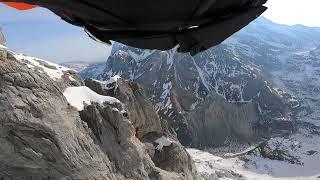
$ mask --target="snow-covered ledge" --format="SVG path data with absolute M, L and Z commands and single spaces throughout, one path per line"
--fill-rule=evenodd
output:
M 106 102 L 110 104 L 121 104 L 121 102 L 117 99 L 113 97 L 108 96 L 104 96 L 100 95 L 93 91 L 89 88 L 85 86 L 82 86 L 78 87 L 67 87 L 63 94 L 71 106 L 75 107 L 79 111 L 85 110 L 84 109 L 85 104 L 87 105 L 91 105 L 92 102 L 95 102 L 101 104 L 99 105 L 103 105 Z
M 7 49 L 7 47 L 3 45 L 0 44 L 0 49 Z

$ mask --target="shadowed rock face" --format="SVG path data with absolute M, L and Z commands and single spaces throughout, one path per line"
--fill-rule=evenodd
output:
M 255 109 L 254 104 L 247 103 L 242 105 L 232 104 L 225 102 L 223 98 L 214 94 L 212 94 L 207 98 L 205 102 L 201 105 L 202 107 L 191 113 L 188 117 L 188 121 L 193 132 L 192 137 L 193 145 L 199 147 L 204 147 L 204 148 L 210 144 L 214 144 L 218 147 L 223 145 L 228 138 L 237 139 L 241 141 L 253 142 L 257 140 L 254 136 L 254 127 L 258 120 L 257 114 L 255 113 Z
M 26 60 L 15 58 L 15 53 L 2 48 L 0 60 L 0 179 L 21 178 L 26 177 L 60 179 L 197 179 L 195 168 L 189 155 L 176 139 L 175 135 L 169 132 L 165 122 L 161 122 L 143 95 L 140 88 L 125 81 L 121 81 L 114 91 L 128 108 L 120 104 L 106 104 L 102 105 L 95 103 L 85 106 L 84 110 L 80 112 L 69 104 L 63 94 L 65 88 L 73 86 L 81 86 L 85 84 L 78 75 L 68 70 L 64 71 L 60 78 L 54 79 L 48 74 L 49 70 L 43 71 Z M 159 151 L 154 148 L 158 145 L 155 140 L 163 136 L 169 137 L 173 141 L 171 145 Z M 34 59 L 48 69 L 56 69 L 56 67 Z M 158 158 L 159 153 L 162 156 L 160 165 Z M 175 157 L 175 162 L 169 161 L 171 157 Z

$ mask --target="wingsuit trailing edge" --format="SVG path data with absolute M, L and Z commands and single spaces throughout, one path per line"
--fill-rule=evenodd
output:
M 220 43 L 230 36 L 244 27 L 263 13 L 267 9 L 264 5 L 267 0 L 160 0 L 141 0 L 137 1 L 133 0 L 0 0 L 8 5 L 21 10 L 25 10 L 39 6 L 49 9 L 68 23 L 85 28 L 90 37 L 97 39 L 103 42 L 111 44 L 111 40 L 119 42 L 136 48 L 166 50 L 178 46 L 178 52 L 187 53 L 194 55 Z

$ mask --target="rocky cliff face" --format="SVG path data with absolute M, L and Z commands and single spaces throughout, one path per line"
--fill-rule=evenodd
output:
M 64 67 L 35 58 L 16 53 L 4 47 L 0 47 L 0 169 L 0 179 L 24 178 L 28 177 L 44 179 L 197 179 L 195 168 L 189 155 L 179 142 L 174 134 L 169 131 L 166 122 L 160 119 L 144 96 L 142 89 L 136 84 L 121 80 L 113 82 L 107 87 L 105 82 L 88 81 L 84 82 L 76 73 Z M 88 85 L 91 89 L 84 85 Z
M 150 101 L 148 101 L 146 97 L 142 88 L 136 83 L 132 82 L 122 79 L 112 81 L 107 84 L 105 84 L 109 82 L 101 82 L 90 79 L 85 80 L 85 84 L 92 89 L 102 95 L 115 97 L 125 104 L 127 108 L 127 116 L 132 122 L 136 130 L 136 135 L 138 138 L 142 138 L 149 133 L 155 132 L 156 133 L 166 132 L 168 135 L 170 134 L 169 129 L 165 121 L 161 122 L 158 115 L 155 111 Z

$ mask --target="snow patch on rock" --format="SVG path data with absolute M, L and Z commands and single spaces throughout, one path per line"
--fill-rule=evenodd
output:
M 74 81 L 78 81 L 72 77 L 73 76 L 68 76 L 69 80 Z
M 103 82 L 105 84 L 109 84 L 116 83 L 121 77 L 118 75 L 116 75 L 112 77 L 108 80 Z
M 161 97 L 161 99 L 165 99 L 165 98 L 169 97 L 171 89 L 172 89 L 172 83 L 170 82 L 166 82 L 168 83 L 164 83 L 163 86 L 163 91 Z
M 7 49 L 7 47 L 3 45 L 0 44 L 0 48 L 3 49 Z
M 137 53 L 130 50 L 129 49 L 128 53 L 136 62 L 140 62 L 142 60 L 146 58 L 155 52 L 155 50 L 146 50 L 144 51 L 140 54 Z
M 65 90 L 63 94 L 71 106 L 75 107 L 79 111 L 80 111 L 84 110 L 84 106 L 87 105 L 91 105 L 92 102 L 95 102 L 101 104 L 99 105 L 103 105 L 105 103 L 114 104 L 118 103 L 121 104 L 121 103 L 118 99 L 108 96 L 103 96 L 96 93 L 89 88 L 85 86 L 82 86 L 78 87 L 69 87 Z
M 109 79 L 105 81 L 101 81 L 94 79 L 92 79 L 92 80 L 101 84 L 103 89 L 109 90 L 112 89 L 117 89 L 117 85 L 118 87 L 117 83 L 119 79 L 120 79 L 122 78 L 118 75 L 116 75 L 114 76 Z
M 163 137 L 157 139 L 157 140 L 154 142 L 159 144 L 156 146 L 156 148 L 157 150 L 161 152 L 164 146 L 170 146 L 172 143 L 172 141 L 168 138 L 164 136 L 161 136 Z

